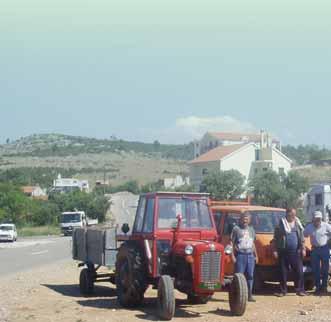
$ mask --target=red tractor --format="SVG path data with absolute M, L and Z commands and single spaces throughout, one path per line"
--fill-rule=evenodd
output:
M 117 252 L 114 277 L 116 285 L 119 303 L 125 307 L 133 307 L 142 303 L 146 289 L 151 285 L 158 290 L 158 308 L 160 319 L 169 320 L 174 316 L 175 308 L 175 298 L 174 289 L 186 294 L 190 303 L 207 303 L 214 293 L 225 290 L 229 291 L 230 309 L 233 315 L 241 316 L 245 312 L 248 293 L 245 277 L 241 274 L 235 274 L 232 280 L 224 280 L 224 261 L 226 254 L 222 245 L 217 242 L 218 238 L 214 222 L 209 209 L 209 201 L 208 194 L 194 193 L 170 193 L 159 192 L 143 194 L 140 198 L 131 235 L 124 237 L 117 237 L 117 241 L 123 241 Z M 125 234 L 130 230 L 126 224 L 121 227 Z
M 244 315 L 248 294 L 246 279 L 242 274 L 235 274 L 231 280 L 224 277 L 225 267 L 225 257 L 231 255 L 226 253 L 223 246 L 217 242 L 218 238 L 214 221 L 210 211 L 208 194 L 188 193 L 172 193 L 158 192 L 141 195 L 138 206 L 132 232 L 128 235 L 130 229 L 127 223 L 122 226 L 123 235 L 116 235 L 116 228 L 98 229 L 91 229 L 79 228 L 74 230 L 73 237 L 73 259 L 80 261 L 79 266 L 85 268 L 81 270 L 79 283 L 82 294 L 89 295 L 93 292 L 94 283 L 109 281 L 116 284 L 118 299 L 120 304 L 125 307 L 133 307 L 143 302 L 145 292 L 150 284 L 158 290 L 158 308 L 160 319 L 169 320 L 173 317 L 175 310 L 175 301 L 174 288 L 186 294 L 191 304 L 207 303 L 215 292 L 224 291 L 229 291 L 230 309 L 233 315 Z M 100 266 L 105 266 L 112 270 L 110 273 L 97 273 Z

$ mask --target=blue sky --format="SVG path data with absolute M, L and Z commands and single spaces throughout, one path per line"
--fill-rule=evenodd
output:
M 152 141 L 157 139 L 165 143 L 182 143 L 198 137 L 206 130 L 232 131 L 259 131 L 262 127 L 280 138 L 284 144 L 314 143 L 331 147 L 331 41 L 331 5 L 330 1 L 280 0 L 262 1 L 216 0 L 192 1 L 184 0 L 80 0 L 1 0 L 0 9 L 0 144 L 8 137 L 12 139 L 34 133 L 55 132 L 106 138 L 114 134 L 119 137 L 132 140 Z

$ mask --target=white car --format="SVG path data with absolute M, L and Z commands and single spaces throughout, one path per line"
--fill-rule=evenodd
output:
M 17 240 L 17 233 L 16 226 L 13 224 L 0 224 L 0 241 L 9 241 L 13 242 Z

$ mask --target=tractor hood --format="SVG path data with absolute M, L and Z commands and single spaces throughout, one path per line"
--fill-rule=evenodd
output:
M 176 242 L 173 248 L 173 254 L 182 256 L 189 255 L 195 255 L 193 254 L 209 251 L 216 251 L 223 252 L 224 248 L 221 244 L 212 241 L 196 240 L 184 239 L 186 240 L 180 240 Z

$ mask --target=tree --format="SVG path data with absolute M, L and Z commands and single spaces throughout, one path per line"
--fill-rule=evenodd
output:
M 245 179 L 243 175 L 239 171 L 235 170 L 229 170 L 227 171 L 213 172 L 207 175 L 203 180 L 202 184 L 205 188 L 206 192 L 209 192 L 213 198 L 219 200 L 238 199 L 244 193 L 245 189 L 244 185 Z
M 258 174 L 251 179 L 249 183 L 249 187 L 254 196 L 254 203 L 265 206 L 281 207 L 285 208 L 290 207 L 297 207 L 298 205 L 299 197 L 308 190 L 309 185 L 307 179 L 303 177 L 298 173 L 294 171 L 289 172 L 287 176 L 281 175 L 272 170 L 269 170 Z
M 269 206 L 280 207 L 284 206 L 284 200 L 286 197 L 286 192 L 282 183 L 279 175 L 275 172 L 271 170 L 266 171 L 256 175 L 250 180 L 249 185 L 250 190 L 253 194 L 254 198 L 254 203 L 264 206 Z

